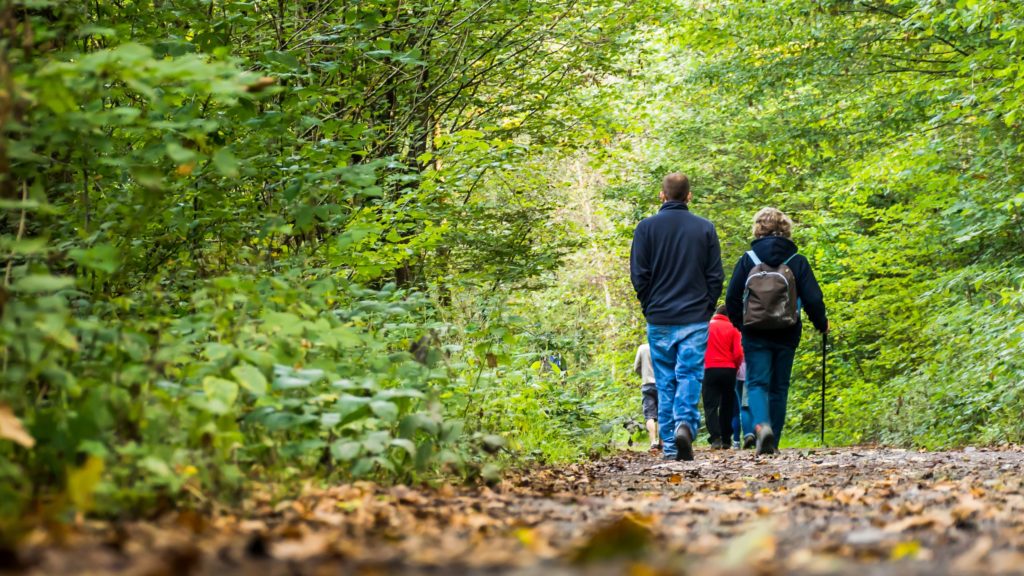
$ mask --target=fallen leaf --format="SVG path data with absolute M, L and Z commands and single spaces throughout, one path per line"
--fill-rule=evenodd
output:
M 246 86 L 245 90 L 250 93 L 255 93 L 260 92 L 276 83 L 275 77 L 263 76 L 254 81 Z
M 743 566 L 755 566 L 773 560 L 776 552 L 777 542 L 773 532 L 773 527 L 771 521 L 764 521 L 757 524 L 752 528 L 740 536 L 731 540 L 722 554 L 722 566 L 733 569 Z
M 949 513 L 941 512 L 934 512 L 927 514 L 908 517 L 885 526 L 884 531 L 892 533 L 900 533 L 909 530 L 918 528 L 933 527 L 942 530 L 946 529 L 953 524 L 953 520 Z
M 584 543 L 576 548 L 569 556 L 571 562 L 581 564 L 622 557 L 639 557 L 645 553 L 653 538 L 653 533 L 650 526 L 653 520 L 649 517 L 632 514 L 626 514 L 614 520 L 607 522 L 590 535 Z
M 893 547 L 889 557 L 894 561 L 906 558 L 916 558 L 921 550 L 921 544 L 917 541 L 911 541 L 901 542 Z
M 963 523 L 971 519 L 985 509 L 984 504 L 971 497 L 965 497 L 960 500 L 959 504 L 952 509 L 951 513 L 954 520 L 958 523 Z
M 988 553 L 993 549 L 993 540 L 987 536 L 980 536 L 971 548 L 956 558 L 952 565 L 954 572 L 964 572 L 977 571 Z
M 991 554 L 988 565 L 992 573 L 1001 574 L 1020 574 L 1022 566 L 1024 566 L 1024 553 L 1013 550 L 1000 550 Z
M 5 404 L 0 404 L 0 438 L 10 440 L 26 448 L 32 448 L 35 444 L 35 440 L 24 428 L 21 421 L 15 415 L 10 407 Z
M 314 532 L 308 534 L 301 538 L 297 539 L 287 539 L 275 542 L 270 547 L 271 556 L 280 560 L 302 560 L 311 558 L 325 553 L 328 548 L 328 541 L 327 534 L 320 532 Z

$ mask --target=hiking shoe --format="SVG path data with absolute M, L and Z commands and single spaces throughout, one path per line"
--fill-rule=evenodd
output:
M 654 442 L 650 444 L 649 452 L 653 453 L 661 452 L 662 448 L 661 442 Z
M 710 442 L 710 446 L 712 450 L 720 450 L 724 448 L 722 440 L 718 439 L 715 439 Z
M 755 428 L 756 436 L 756 455 L 770 455 L 776 453 L 775 446 L 775 441 L 774 434 L 770 426 L 766 424 L 762 424 Z
M 749 449 L 754 448 L 756 444 L 756 440 L 754 434 L 748 434 L 744 437 L 742 445 L 743 449 Z
M 731 444 L 732 449 L 736 450 L 740 449 L 741 445 L 739 440 L 733 440 L 732 445 Z
M 687 424 L 681 423 L 675 430 L 674 436 L 676 447 L 676 460 L 691 461 L 694 459 L 692 444 L 693 439 L 691 430 Z

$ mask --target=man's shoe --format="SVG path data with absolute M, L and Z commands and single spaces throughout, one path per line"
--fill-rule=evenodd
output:
M 770 426 L 766 424 L 762 424 L 755 428 L 756 436 L 756 455 L 767 455 L 776 454 L 774 434 Z
M 720 450 L 724 448 L 722 441 L 719 439 L 715 439 L 710 442 L 710 446 L 712 450 Z
M 733 440 L 732 445 L 731 444 L 732 449 L 736 450 L 740 449 L 741 444 L 739 440 Z
M 692 444 L 692 433 L 688 425 L 684 423 L 677 426 L 674 436 L 676 447 L 676 460 L 691 461 L 694 459 Z
M 653 442 L 655 443 L 651 443 L 649 450 L 652 453 L 656 453 L 661 451 L 662 447 L 661 442 Z
M 743 449 L 749 449 L 754 448 L 756 444 L 756 440 L 754 434 L 746 434 L 743 440 Z

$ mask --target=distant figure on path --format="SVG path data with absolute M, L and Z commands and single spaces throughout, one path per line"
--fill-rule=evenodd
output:
M 658 436 L 657 423 L 658 415 L 658 395 L 650 351 L 649 344 L 642 344 L 637 348 L 634 364 L 634 370 L 641 379 L 642 409 L 646 428 L 648 432 L 650 443 L 650 451 L 656 451 L 661 450 L 662 444 Z
M 746 361 L 744 360 L 737 372 L 736 388 L 737 408 L 734 412 L 734 448 L 740 448 L 740 435 L 742 431 L 742 448 L 747 449 L 755 447 L 755 437 L 753 431 L 752 419 L 749 406 L 746 382 Z
M 700 415 L 698 410 L 709 321 L 722 290 L 724 277 L 717 234 L 712 223 L 689 212 L 688 204 L 692 198 L 688 177 L 681 173 L 673 173 L 664 178 L 660 195 L 662 206 L 657 214 L 641 221 L 634 231 L 630 263 L 632 283 L 648 324 L 647 333 L 658 392 L 658 423 L 664 459 L 693 460 L 692 443 L 699 429 Z
M 712 449 L 722 449 L 729 448 L 732 435 L 732 422 L 736 400 L 736 389 L 737 371 L 743 360 L 743 349 L 741 343 L 741 334 L 728 319 L 725 306 L 720 306 L 710 321 L 708 343 L 705 357 L 703 387 L 704 408 L 709 434 L 709 439 Z
M 763 208 L 754 216 L 752 249 L 739 257 L 727 290 L 726 302 L 729 319 L 742 331 L 742 343 L 746 359 L 748 400 L 754 426 L 757 454 L 772 454 L 777 452 L 785 420 L 792 366 L 802 331 L 800 308 L 805 309 L 813 325 L 823 333 L 829 329 L 823 295 L 806 258 L 797 253 L 797 247 L 791 239 L 792 221 L 782 212 L 774 208 Z

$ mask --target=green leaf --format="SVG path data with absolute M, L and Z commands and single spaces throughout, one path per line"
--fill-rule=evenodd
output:
M 430 435 L 436 435 L 439 429 L 438 424 L 435 420 L 428 415 L 423 413 L 413 413 L 403 417 L 399 427 L 399 432 L 402 437 L 407 438 L 412 438 L 417 431 L 421 430 Z
M 239 384 L 244 388 L 258 396 L 266 394 L 268 383 L 266 378 L 259 369 L 249 364 L 242 364 L 232 368 L 231 373 Z
M 506 442 L 504 438 L 500 436 L 491 434 L 493 435 L 485 435 L 482 439 L 484 446 L 490 452 L 496 451 L 506 446 Z
M 266 326 L 271 329 L 278 331 L 281 335 L 288 336 L 298 335 L 302 333 L 305 325 L 301 318 L 294 314 L 269 311 L 263 314 L 263 318 Z
M 370 454 L 378 454 L 384 451 L 391 439 L 389 433 L 385 431 L 370 432 L 363 440 L 362 445 Z
M 264 53 L 265 59 L 269 62 L 277 65 L 277 69 L 284 69 L 290 71 L 295 71 L 300 69 L 301 65 L 297 57 L 293 53 L 282 51 L 268 51 Z
M 348 462 L 360 456 L 362 452 L 362 443 L 349 440 L 340 440 L 335 442 L 331 446 L 331 453 L 333 458 L 338 461 Z
M 402 438 L 391 439 L 390 445 L 396 447 L 400 448 L 406 451 L 411 458 L 415 458 L 416 454 L 416 447 L 414 443 L 410 440 Z
M 107 244 L 99 244 L 87 249 L 74 249 L 69 252 L 69 257 L 76 262 L 85 268 L 100 271 L 108 274 L 112 274 L 117 271 L 120 266 L 118 250 L 114 246 Z
M 217 342 L 211 342 L 206 344 L 203 350 L 204 356 L 211 361 L 217 361 L 222 360 L 231 356 L 234 354 L 234 348 L 231 346 Z
M 185 164 L 194 161 L 197 155 L 194 151 L 185 148 L 176 142 L 170 142 L 166 144 L 166 153 L 172 160 L 178 164 Z
M 228 147 L 222 147 L 215 152 L 212 158 L 212 162 L 217 171 L 224 176 L 231 178 L 235 178 L 239 176 L 239 161 Z
M 210 376 L 203 379 L 203 387 L 206 397 L 210 401 L 207 405 L 208 411 L 217 414 L 225 414 L 234 403 L 238 395 L 238 386 L 235 382 L 217 377 Z
M 481 471 L 481 477 L 485 480 L 492 483 L 499 482 L 501 479 L 501 470 L 495 463 L 487 463 Z
M 364 476 L 373 470 L 374 463 L 374 459 L 370 458 L 362 458 L 357 460 L 350 470 L 350 472 L 353 476 L 358 477 Z
M 370 402 L 370 407 L 374 414 L 386 422 L 394 422 L 398 416 L 398 407 L 394 404 L 387 401 L 377 400 Z
M 46 274 L 31 274 L 16 281 L 11 288 L 14 292 L 32 293 L 53 292 L 69 288 L 74 286 L 74 279 L 62 276 L 59 277 Z
M 139 467 L 148 471 L 159 477 L 167 478 L 173 476 L 173 473 L 171 469 L 165 461 L 153 455 L 145 457 L 139 461 Z

